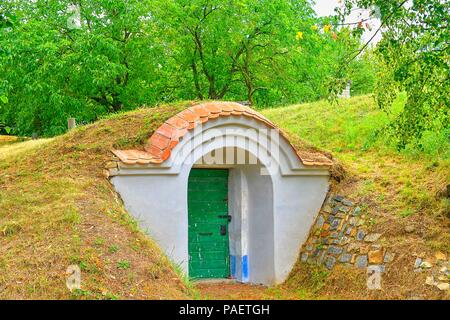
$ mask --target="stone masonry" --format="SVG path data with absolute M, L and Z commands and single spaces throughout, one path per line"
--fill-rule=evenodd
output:
M 389 264 L 395 259 L 395 253 L 381 246 L 379 241 L 383 234 L 375 233 L 368 233 L 367 218 L 362 208 L 340 195 L 329 195 L 322 208 L 312 228 L 308 239 L 301 251 L 300 258 L 302 262 L 322 265 L 331 270 L 335 265 L 339 264 L 349 267 L 364 269 L 369 268 L 384 274 Z M 425 284 L 450 293 L 450 261 L 446 254 L 438 251 L 434 257 L 427 257 L 423 254 L 417 256 L 410 271 L 423 272 L 427 274 Z
M 364 269 L 371 265 L 384 273 L 386 265 L 394 260 L 395 254 L 382 247 L 378 242 L 382 235 L 378 233 L 368 233 L 365 221 L 366 217 L 362 209 L 351 201 L 339 195 L 330 195 L 322 208 L 310 233 L 310 235 L 301 252 L 300 258 L 302 262 L 313 263 L 324 266 L 331 270 L 336 264 Z

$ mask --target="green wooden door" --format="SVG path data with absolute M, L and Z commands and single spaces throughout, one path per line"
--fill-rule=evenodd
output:
M 192 169 L 189 177 L 188 186 L 188 220 L 189 228 L 188 233 L 189 243 L 189 274 L 191 278 L 226 278 L 230 276 L 229 255 L 228 216 L 228 170 L 208 169 Z

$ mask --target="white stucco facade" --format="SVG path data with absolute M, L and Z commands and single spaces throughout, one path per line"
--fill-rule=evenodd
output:
M 269 132 L 267 126 L 262 121 L 241 117 L 223 117 L 209 121 L 187 133 L 172 151 L 170 158 L 161 164 L 131 165 L 120 164 L 117 172 L 111 180 L 116 190 L 121 196 L 128 211 L 160 246 L 169 257 L 187 273 L 189 257 L 188 248 L 188 178 L 192 167 L 207 168 L 226 168 L 230 170 L 228 191 L 229 213 L 232 217 L 229 227 L 231 275 L 239 281 L 270 285 L 284 282 L 297 259 L 301 246 L 307 238 L 311 226 L 326 196 L 329 186 L 329 172 L 327 168 L 304 166 L 289 143 L 273 131 Z M 217 163 L 217 158 L 221 158 L 223 162 Z

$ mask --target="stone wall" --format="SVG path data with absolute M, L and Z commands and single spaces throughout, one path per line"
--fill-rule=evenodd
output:
M 309 238 L 303 247 L 300 256 L 301 261 L 311 263 L 322 265 L 331 270 L 336 264 L 342 264 L 349 267 L 366 268 L 370 265 L 372 269 L 376 269 L 380 272 L 384 272 L 387 264 L 394 260 L 395 254 L 382 247 L 378 242 L 382 235 L 378 233 L 368 233 L 366 217 L 363 209 L 349 200 L 339 195 L 329 195 L 316 220 L 315 224 L 311 230 Z
M 385 272 L 390 263 L 395 260 L 395 253 L 381 246 L 379 242 L 383 235 L 378 233 L 369 233 L 368 219 L 363 209 L 342 196 L 330 194 L 324 204 L 312 228 L 308 239 L 301 251 L 300 258 L 302 262 L 323 265 L 330 270 L 339 264 L 349 267 L 364 269 L 368 268 L 381 273 Z M 431 257 L 424 253 L 416 256 L 414 264 L 410 266 L 411 272 L 427 274 L 425 284 L 435 287 L 442 291 L 450 292 L 450 262 L 446 254 L 438 251 Z

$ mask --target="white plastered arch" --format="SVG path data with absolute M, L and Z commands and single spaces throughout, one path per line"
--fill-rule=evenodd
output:
M 273 173 L 278 169 L 284 176 L 295 175 L 329 175 L 328 168 L 304 166 L 291 145 L 277 130 L 269 127 L 261 121 L 252 118 L 242 117 L 220 117 L 199 125 L 185 134 L 176 147 L 171 150 L 171 156 L 161 164 L 135 165 L 120 164 L 121 174 L 142 174 L 142 169 L 149 170 L 154 170 L 154 174 L 180 174 L 182 166 L 194 164 L 195 160 L 213 150 L 225 147 L 234 147 L 243 149 L 251 153 L 262 162 L 269 172 Z M 247 132 L 255 132 L 256 136 Z

